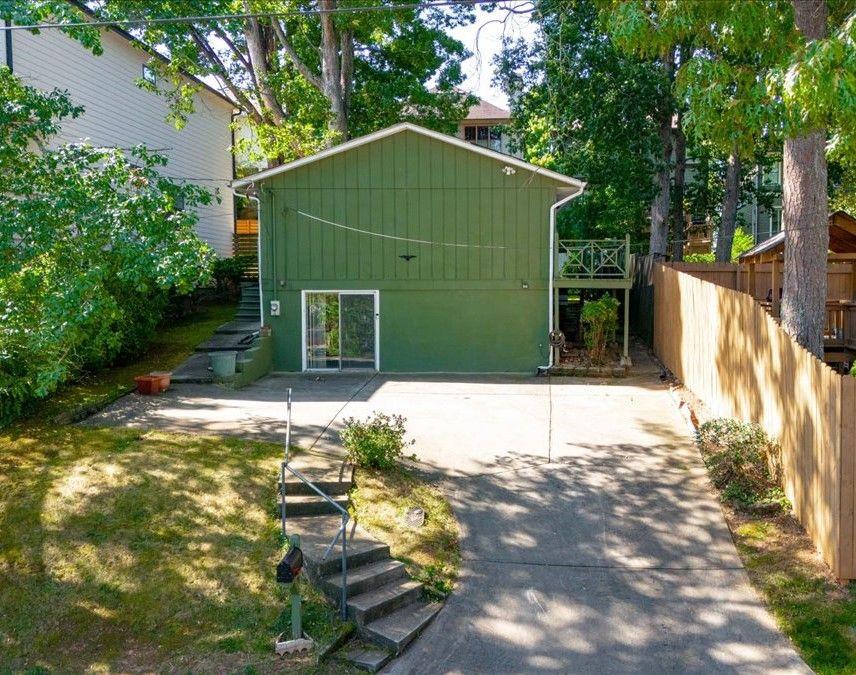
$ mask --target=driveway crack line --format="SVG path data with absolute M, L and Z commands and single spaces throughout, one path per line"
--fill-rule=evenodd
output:
M 307 452 L 311 452 L 315 447 L 320 439 L 325 435 L 335 421 L 348 405 L 378 376 L 378 372 L 377 371 L 353 392 L 353 394 L 342 405 L 325 426 L 323 430 L 316 436 Z

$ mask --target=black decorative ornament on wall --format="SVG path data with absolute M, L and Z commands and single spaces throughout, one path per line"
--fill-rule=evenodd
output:
M 415 254 L 403 254 L 398 256 L 400 257 L 400 258 L 408 262 L 413 259 L 417 257 Z

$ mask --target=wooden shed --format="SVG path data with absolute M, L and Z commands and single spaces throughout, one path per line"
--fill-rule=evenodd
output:
M 840 269 L 849 270 L 849 284 L 836 290 L 836 296 L 827 299 L 827 323 L 824 334 L 827 360 L 850 362 L 856 349 L 856 218 L 843 211 L 836 211 L 830 215 L 828 220 L 829 234 L 828 275 L 841 276 Z M 781 231 L 740 256 L 739 263 L 742 270 L 747 270 L 747 287 L 750 293 L 755 292 L 757 271 L 763 265 L 770 268 L 770 281 L 768 295 L 761 300 L 775 318 L 779 318 L 782 289 L 782 277 L 784 258 L 787 253 L 785 249 L 785 232 Z

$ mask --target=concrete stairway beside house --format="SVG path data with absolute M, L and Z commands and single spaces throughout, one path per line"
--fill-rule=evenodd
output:
M 355 523 L 350 522 L 347 533 L 347 610 L 349 618 L 355 622 L 361 641 L 345 649 L 344 657 L 358 668 L 375 672 L 406 648 L 432 620 L 442 605 L 425 598 L 424 585 L 410 578 L 403 563 L 391 558 L 389 546 L 373 538 Z M 289 477 L 286 482 L 286 510 L 288 531 L 300 533 L 307 572 L 310 578 L 338 607 L 341 600 L 341 546 L 338 541 L 326 560 L 322 557 L 341 525 L 341 517 L 335 508 L 294 477 Z M 312 478 L 315 485 L 344 507 L 349 505 L 348 492 L 352 485 L 352 476 L 337 472 Z
M 211 338 L 202 343 L 195 348 L 195 354 L 191 356 L 172 373 L 172 381 L 176 383 L 202 383 L 214 381 L 210 367 L 209 353 L 220 351 L 238 351 L 236 370 L 239 374 L 247 370 L 259 370 L 254 362 L 261 350 L 258 339 L 254 339 L 260 328 L 259 290 L 257 282 L 241 282 L 241 296 L 235 318 L 217 328 Z

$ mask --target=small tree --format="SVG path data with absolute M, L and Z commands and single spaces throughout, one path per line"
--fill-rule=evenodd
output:
M 581 321 L 583 325 L 584 340 L 592 361 L 596 363 L 603 363 L 606 349 L 610 341 L 614 338 L 617 327 L 619 302 L 609 294 L 604 294 L 599 300 L 589 301 L 584 304 L 581 314 Z
M 211 195 L 198 187 L 177 184 L 156 172 L 167 160 L 138 146 L 126 154 L 121 150 L 74 143 L 49 150 L 49 141 L 60 129 L 60 121 L 84 112 L 72 104 L 66 92 L 45 92 L 26 86 L 7 69 L 0 67 L 0 169 L 3 179 L 0 195 L 0 425 L 12 419 L 29 399 L 45 396 L 81 370 L 106 365 L 120 356 L 144 348 L 149 334 L 159 320 L 169 292 L 186 293 L 208 278 L 212 252 L 194 233 L 195 205 L 211 202 Z

